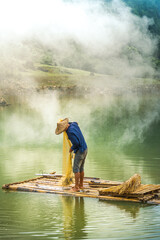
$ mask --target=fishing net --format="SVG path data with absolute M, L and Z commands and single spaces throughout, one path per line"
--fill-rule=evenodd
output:
M 66 186 L 72 183 L 73 182 L 73 178 L 72 163 L 72 153 L 69 152 L 69 151 L 71 147 L 72 146 L 67 134 L 65 130 L 63 133 L 63 155 L 62 170 L 63 176 L 62 181 L 62 185 L 65 186 Z

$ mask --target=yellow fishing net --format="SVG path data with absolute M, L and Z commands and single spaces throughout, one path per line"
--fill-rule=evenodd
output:
M 63 157 L 62 168 L 63 172 L 62 185 L 65 186 L 66 186 L 72 183 L 73 182 L 73 178 L 72 163 L 72 153 L 69 152 L 69 151 L 71 147 L 72 146 L 67 134 L 65 130 L 63 133 Z

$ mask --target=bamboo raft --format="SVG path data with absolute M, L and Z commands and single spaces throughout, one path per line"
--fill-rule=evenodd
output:
M 62 175 L 58 175 L 54 173 L 50 174 L 36 174 L 41 176 L 36 178 L 20 182 L 12 183 L 3 185 L 2 188 L 6 190 L 18 191 L 33 192 L 56 194 L 58 194 L 79 197 L 87 197 L 96 198 L 102 200 L 122 201 L 142 203 L 155 204 L 160 204 L 160 185 L 148 184 L 141 184 L 141 182 L 134 184 L 134 190 L 132 185 L 132 190 L 122 191 L 126 185 L 127 189 L 131 181 L 129 180 L 123 183 L 121 182 L 105 180 L 98 178 L 84 177 L 84 189 L 79 192 L 70 192 L 71 186 L 65 187 L 62 186 Z M 134 176 L 138 176 L 140 175 L 134 175 L 131 179 L 133 182 Z

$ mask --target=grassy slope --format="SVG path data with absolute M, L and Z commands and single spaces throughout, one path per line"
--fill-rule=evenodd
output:
M 92 73 L 87 71 L 59 66 L 53 66 L 44 64 L 40 64 L 36 63 L 34 69 L 28 69 L 27 71 L 23 72 L 23 76 L 27 76 L 33 78 L 37 82 L 39 87 L 51 86 L 54 87 L 61 87 L 86 86 L 84 85 L 89 86 L 94 80 L 95 79 L 99 79 L 99 81 L 103 81 L 108 77 L 107 75 L 99 74 Z M 112 78 L 111 75 L 110 78 Z
M 40 88 L 43 87 L 71 87 L 75 86 L 84 87 L 95 87 L 99 88 L 100 87 L 107 86 L 116 85 L 120 86 L 119 82 L 121 82 L 121 80 L 119 80 L 119 76 L 108 75 L 93 73 L 87 71 L 59 66 L 53 66 L 44 64 L 40 64 L 36 63 L 34 69 L 27 69 L 29 70 L 23 73 L 23 74 L 34 79 Z M 146 78 L 135 78 L 133 79 L 132 80 L 132 86 L 135 85 L 135 86 L 140 85 L 155 85 L 160 84 L 160 81 L 158 80 Z

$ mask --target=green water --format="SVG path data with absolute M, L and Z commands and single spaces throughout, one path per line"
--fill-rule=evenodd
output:
M 55 136 L 54 131 L 57 119 L 68 116 L 72 120 L 78 121 L 87 141 L 89 151 L 85 166 L 85 175 L 90 176 L 99 177 L 104 179 L 124 181 L 135 173 L 140 173 L 143 183 L 160 183 L 160 176 L 159 172 L 160 164 L 160 98 L 156 95 L 137 96 L 136 94 L 123 96 L 102 97 L 88 96 L 81 98 L 76 97 L 60 98 L 50 95 L 35 96 L 36 98 L 28 99 L 25 105 L 20 103 L 14 104 L 7 108 L 0 108 L 0 185 L 7 183 L 15 182 L 34 177 L 36 173 L 48 173 L 55 170 L 58 174 L 62 172 L 62 136 Z M 83 198 L 75 198 L 64 196 L 36 193 L 14 192 L 7 192 L 0 189 L 0 239 L 97 239 L 160 239 L 160 206 L 130 203 L 116 202 L 106 202 L 95 199 Z

